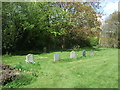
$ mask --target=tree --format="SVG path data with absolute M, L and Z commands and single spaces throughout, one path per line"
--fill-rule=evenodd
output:
M 91 46 L 91 41 L 89 40 L 93 40 L 93 39 L 96 34 L 93 28 L 97 28 L 100 24 L 97 18 L 96 14 L 94 10 L 91 6 L 91 4 L 75 3 L 69 3 L 71 2 L 66 3 L 62 3 L 42 2 L 31 2 L 27 3 L 23 2 L 8 2 L 10 3 L 7 2 L 3 3 L 3 7 L 2 14 L 3 14 L 2 23 L 3 30 L 2 31 L 3 41 L 2 39 L 3 45 L 2 43 L 3 49 L 3 53 L 9 52 L 13 52 L 23 50 L 41 50 L 42 52 L 43 47 L 47 47 L 49 49 L 58 49 L 63 48 L 61 49 L 67 48 L 71 48 L 78 45 L 83 46 Z
M 93 38 L 97 36 L 96 33 L 97 31 L 98 33 L 98 28 L 100 27 L 101 23 L 98 21 L 96 13 L 92 7 L 93 5 L 94 7 L 94 3 L 90 4 L 92 3 L 73 3 L 67 2 L 69 3 L 60 3 L 60 6 L 66 11 L 70 12 L 72 14 L 70 18 L 70 23 L 71 21 L 72 28 L 70 28 L 68 34 L 67 32 L 67 36 L 69 40 L 65 40 L 67 41 L 71 41 L 67 43 L 70 45 L 71 45 L 71 46 L 72 47 L 74 47 L 78 45 L 82 47 L 87 46 L 91 46 L 91 44 L 90 40 L 92 41 L 95 39 Z M 96 30 L 93 30 L 93 28 L 96 28 Z M 73 42 L 72 46 L 71 43 Z
M 115 47 L 119 47 L 118 42 L 118 24 L 119 26 L 118 17 L 118 13 L 120 13 L 116 11 L 114 12 L 110 15 L 109 16 L 107 20 L 106 20 L 104 25 L 103 26 L 103 31 L 101 35 L 102 36 L 101 39 L 101 43 L 99 43 L 103 46 L 112 47 L 117 48 Z

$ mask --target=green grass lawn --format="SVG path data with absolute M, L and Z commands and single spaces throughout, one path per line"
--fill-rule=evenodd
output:
M 45 53 L 39 54 L 35 54 L 34 56 L 35 64 L 27 63 L 25 61 L 26 55 L 10 55 L 12 56 L 7 55 L 3 55 L 3 57 L 2 58 L 4 63 L 7 64 L 11 65 L 11 67 L 14 67 L 22 69 L 22 73 L 21 71 L 22 76 L 9 83 L 2 87 L 5 88 L 118 88 L 118 49 L 104 48 L 100 48 L 94 52 L 97 54 L 94 56 L 90 56 L 89 53 L 89 49 L 87 52 L 87 57 L 81 57 L 82 50 L 75 52 L 78 54 L 77 58 L 73 59 L 70 59 L 69 57 L 70 53 L 69 51 L 57 52 Z M 53 54 L 55 53 L 59 53 L 61 58 L 61 60 L 56 62 L 54 62 L 53 58 Z M 40 57 L 49 57 L 47 58 L 38 58 Z M 28 72 L 33 72 L 32 74 Z

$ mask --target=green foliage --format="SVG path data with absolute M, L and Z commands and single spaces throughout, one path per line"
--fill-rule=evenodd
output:
M 109 16 L 107 20 L 106 20 L 104 25 L 103 26 L 103 32 L 102 30 L 100 41 L 101 39 L 100 44 L 101 46 L 108 47 L 118 48 L 120 45 L 119 46 L 119 41 L 118 37 L 120 33 L 119 32 L 118 26 L 119 26 L 118 16 L 120 12 L 114 11 L 116 12 L 114 12 L 110 15 Z
M 23 73 L 22 75 L 17 77 L 10 83 L 8 83 L 4 86 L 2 87 L 5 88 L 14 88 L 23 87 L 30 84 L 31 83 L 35 80 L 35 77 L 32 75 L 31 74 L 27 74 Z
M 14 65 L 12 67 L 22 71 L 26 70 L 24 71 L 30 71 L 35 73 L 37 70 L 36 70 L 31 69 L 36 67 L 36 69 L 39 65 L 39 71 L 41 68 L 39 63 L 35 64 L 29 63 L 30 64 L 26 63 L 20 62 L 18 63 L 17 63 Z M 35 66 L 38 65 L 37 67 Z
M 42 51 L 44 47 L 46 47 L 50 50 L 57 49 L 64 49 L 71 48 L 77 45 L 83 46 L 83 47 L 87 46 L 91 46 L 89 41 L 87 38 L 92 35 L 90 32 L 87 32 L 87 35 L 85 30 L 84 31 L 76 32 L 75 29 L 85 29 L 89 31 L 91 31 L 91 28 L 95 27 L 99 27 L 99 22 L 97 21 L 97 17 L 95 12 L 93 8 L 92 9 L 89 5 L 85 5 L 81 3 L 71 3 L 62 3 L 42 2 L 27 2 L 29 3 L 21 2 L 4 2 L 2 6 L 3 6 L 2 13 L 2 36 L 3 38 L 2 43 L 3 53 L 7 53 L 5 52 L 11 53 L 16 52 L 22 50 L 40 50 Z M 72 42 L 76 42 L 72 44 L 71 45 Z
M 12 67 L 14 68 L 24 70 L 25 70 L 25 67 L 27 66 L 22 66 L 24 65 L 20 62 L 21 63 L 18 63 Z
M 92 46 L 94 46 L 98 45 L 99 41 L 99 38 L 95 37 L 90 40 Z

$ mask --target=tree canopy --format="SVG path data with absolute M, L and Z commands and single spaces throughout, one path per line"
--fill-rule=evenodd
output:
M 83 47 L 88 46 L 92 46 L 93 44 L 92 42 L 96 39 L 96 41 L 94 44 L 95 45 L 97 44 L 98 38 L 95 38 L 97 36 L 96 31 L 97 33 L 97 29 L 100 25 L 100 23 L 97 19 L 97 16 L 93 6 L 94 6 L 94 3 L 90 4 L 90 3 L 78 3 L 67 2 L 62 3 L 56 2 L 57 3 L 49 2 L 26 2 L 28 3 L 22 2 L 3 2 L 2 13 L 2 36 L 3 38 L 2 43 L 3 53 L 9 52 L 13 52 L 21 50 L 43 50 L 43 47 L 47 47 L 49 50 L 60 49 L 67 49 L 72 48 L 78 46 Z

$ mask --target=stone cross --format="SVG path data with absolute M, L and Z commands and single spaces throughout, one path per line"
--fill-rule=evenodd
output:
M 71 51 L 70 54 L 70 58 L 75 58 L 76 54 L 75 51 Z
M 56 61 L 60 60 L 60 55 L 57 53 L 55 53 L 54 56 L 54 61 Z
M 26 56 L 26 60 L 25 60 L 28 64 L 30 62 L 34 64 L 35 63 L 34 60 L 33 54 L 29 54 Z
M 82 52 L 82 56 L 86 56 L 86 51 L 84 49 Z

